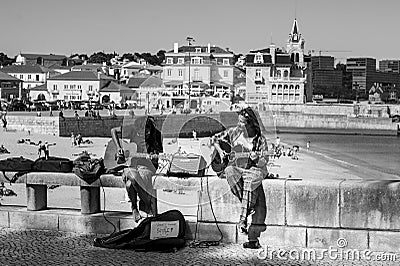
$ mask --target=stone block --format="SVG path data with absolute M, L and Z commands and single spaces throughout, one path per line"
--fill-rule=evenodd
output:
M 354 180 L 349 180 L 341 183 L 341 218 L 341 227 L 350 228 L 381 229 L 387 229 L 396 230 L 400 229 L 400 182 L 384 181 Z
M 54 213 L 49 212 L 45 211 L 39 211 L 35 212 L 29 211 L 23 211 L 9 212 L 9 218 L 10 228 L 25 229 L 49 230 L 58 231 L 58 215 Z
M 377 231 L 376 231 L 370 231 L 369 234 L 370 243 L 369 244 L 369 249 L 374 250 L 372 251 L 390 252 L 394 252 L 398 253 L 400 250 L 400 232 Z
M 298 227 L 276 226 L 267 226 L 266 231 L 261 234 L 260 240 L 260 244 L 264 246 L 281 247 L 306 247 L 306 227 Z
M 285 225 L 285 180 L 263 180 L 263 186 L 266 199 L 267 213 L 265 224 L 270 225 Z
M 81 233 L 107 234 L 111 234 L 114 230 L 114 225 L 117 232 L 119 228 L 119 217 L 107 216 L 107 221 L 102 214 L 93 214 L 91 215 L 87 215 L 83 216 L 79 215 L 59 215 L 59 230 L 61 231 Z
M 225 179 L 214 178 L 209 180 L 208 185 L 206 181 L 207 180 L 203 180 L 203 188 L 200 192 L 200 200 L 199 221 L 215 222 L 215 219 L 220 222 L 227 222 L 234 223 L 238 222 L 240 213 L 240 209 L 241 205 L 240 201 L 231 193 L 229 185 Z
M 187 222 L 186 233 L 186 238 L 189 240 L 205 240 L 216 241 L 221 238 L 221 234 L 218 229 L 216 223 L 209 223 L 197 222 L 197 232 L 196 229 L 196 222 Z M 228 243 L 236 243 L 236 236 L 237 236 L 235 224 L 223 224 L 219 223 L 218 226 L 222 233 L 223 238 L 221 242 Z
M 10 227 L 9 222 L 9 212 L 4 210 L 0 210 L 0 228 L 6 228 Z
M 135 222 L 134 217 L 130 214 L 129 214 L 124 217 L 120 217 L 119 222 L 119 230 L 133 229 L 134 228 L 139 224 Z
M 287 225 L 318 227 L 339 227 L 339 185 L 342 180 L 326 180 L 321 179 L 317 180 L 286 181 L 286 213 Z
M 339 229 L 317 228 L 307 228 L 307 247 L 318 248 L 326 248 L 333 247 L 331 248 L 355 249 L 362 250 L 368 248 L 368 232 L 365 230 L 349 230 Z

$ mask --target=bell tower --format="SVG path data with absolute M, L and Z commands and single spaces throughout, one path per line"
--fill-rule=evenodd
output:
M 301 34 L 299 33 L 297 20 L 295 17 L 293 24 L 292 29 L 289 35 L 289 38 L 287 42 L 287 52 L 290 54 L 291 62 L 301 67 L 305 67 L 304 60 L 304 47 L 305 41 Z

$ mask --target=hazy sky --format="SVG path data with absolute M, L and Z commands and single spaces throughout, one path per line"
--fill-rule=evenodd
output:
M 246 53 L 251 50 L 268 47 L 272 39 L 278 47 L 285 47 L 295 17 L 297 17 L 300 32 L 306 40 L 305 50 L 331 50 L 352 52 L 323 52 L 339 58 L 354 56 L 369 56 L 377 59 L 400 58 L 397 48 L 400 44 L 400 33 L 397 27 L 400 26 L 400 0 L 239 0 L 81 0 L 0 0 L 0 51 L 12 57 L 19 53 L 53 53 L 58 54 L 85 53 L 89 55 L 98 51 L 124 53 L 145 52 L 156 53 L 160 50 L 169 50 L 173 48 L 173 43 L 185 44 L 187 35 L 193 37 L 200 46 L 210 44 L 227 48 L 236 53 Z

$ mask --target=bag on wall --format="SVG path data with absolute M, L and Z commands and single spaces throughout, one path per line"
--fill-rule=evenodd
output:
M 33 164 L 33 169 L 34 171 L 45 172 L 61 172 L 68 173 L 72 172 L 73 167 L 73 163 L 70 159 L 66 158 L 50 156 L 47 160 L 43 157 L 37 159 Z
M 0 171 L 2 171 L 4 178 L 10 182 L 10 183 L 15 182 L 18 177 L 24 174 L 33 170 L 33 165 L 34 161 L 30 159 L 25 158 L 21 156 L 22 157 L 12 157 L 1 160 L 0 161 Z M 16 172 L 12 178 L 6 176 L 5 172 Z
M 86 182 L 90 184 L 97 180 L 106 170 L 104 164 L 104 162 L 102 158 L 97 159 L 91 158 L 87 155 L 82 155 L 73 161 L 73 172 L 80 178 Z

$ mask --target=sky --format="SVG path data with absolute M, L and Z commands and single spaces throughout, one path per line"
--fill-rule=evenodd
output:
M 236 54 L 245 54 L 252 50 L 269 47 L 271 41 L 279 47 L 285 47 L 294 19 L 297 18 L 300 33 L 305 39 L 305 51 L 321 51 L 321 55 L 331 55 L 338 59 L 359 56 L 372 57 L 378 59 L 400 59 L 400 55 L 397 48 L 400 44 L 400 33 L 397 27 L 400 25 L 400 0 L 224 0 L 0 0 L 0 52 L 6 53 L 10 57 L 16 56 L 19 52 L 26 53 L 60 54 L 69 55 L 77 53 L 90 54 L 101 51 L 108 53 L 139 53 L 148 52 L 155 54 L 160 50 L 172 51 L 175 41 L 181 46 L 187 44 L 186 37 L 194 37 L 196 46 L 210 44 L 229 49 Z

